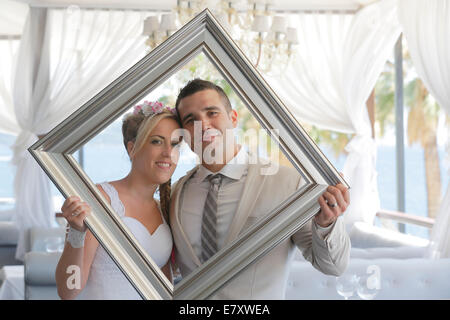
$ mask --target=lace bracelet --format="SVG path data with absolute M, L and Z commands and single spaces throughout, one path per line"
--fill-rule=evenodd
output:
M 82 232 L 75 229 L 70 226 L 69 229 L 67 237 L 67 240 L 73 248 L 80 248 L 84 247 L 84 243 L 86 234 L 86 231 Z

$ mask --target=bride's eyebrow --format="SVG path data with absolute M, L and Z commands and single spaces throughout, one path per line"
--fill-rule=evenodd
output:
M 165 137 L 158 135 L 152 135 L 154 136 L 150 136 L 150 140 L 151 139 L 155 137 L 157 137 L 165 141 L 166 139 Z M 182 138 L 183 137 L 179 137 L 179 140 L 174 139 L 170 141 L 175 142 L 181 142 Z M 169 138 L 168 140 L 170 140 Z
M 161 138 L 161 139 L 165 140 L 165 137 L 158 135 L 152 135 L 154 136 L 150 136 L 150 138 L 157 137 Z

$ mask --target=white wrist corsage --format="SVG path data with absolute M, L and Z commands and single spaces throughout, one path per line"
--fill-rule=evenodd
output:
M 67 237 L 67 240 L 73 248 L 80 248 L 84 247 L 84 243 L 86 234 L 86 231 L 82 232 L 75 229 L 70 226 L 69 229 Z

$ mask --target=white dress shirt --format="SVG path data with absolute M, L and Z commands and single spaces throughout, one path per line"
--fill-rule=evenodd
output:
M 234 158 L 230 161 L 218 172 L 214 173 L 200 165 L 197 171 L 185 184 L 181 195 L 180 204 L 180 221 L 199 260 L 202 252 L 201 239 L 202 218 L 204 206 L 211 182 L 206 178 L 211 174 L 216 174 L 220 173 L 225 176 L 218 193 L 217 226 L 216 224 L 217 243 L 219 251 L 223 246 L 229 229 L 243 192 L 247 174 L 249 156 L 246 150 L 241 146 L 239 151 Z M 330 232 L 334 223 L 328 227 L 323 228 L 313 223 L 313 228 L 323 240 Z
M 206 178 L 211 174 L 216 174 L 221 173 L 224 177 L 220 188 L 218 194 L 217 222 L 216 229 L 218 249 L 220 250 L 223 246 L 229 229 L 240 200 L 245 183 L 248 169 L 248 154 L 241 145 L 239 151 L 234 158 L 230 161 L 218 172 L 214 173 L 207 169 L 201 165 L 195 174 L 185 184 L 181 198 L 181 210 L 180 215 L 181 223 L 197 256 L 200 258 L 202 250 L 201 241 L 201 234 L 202 218 L 204 206 L 211 182 Z

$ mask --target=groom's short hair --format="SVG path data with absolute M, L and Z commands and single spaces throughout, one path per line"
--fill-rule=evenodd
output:
M 190 96 L 200 91 L 211 89 L 217 92 L 221 98 L 227 110 L 229 113 L 232 109 L 230 101 L 228 97 L 222 88 L 213 83 L 209 81 L 197 78 L 188 82 L 185 87 L 182 88 L 179 93 L 175 105 L 178 116 L 179 112 L 178 108 L 181 100 L 186 97 Z

